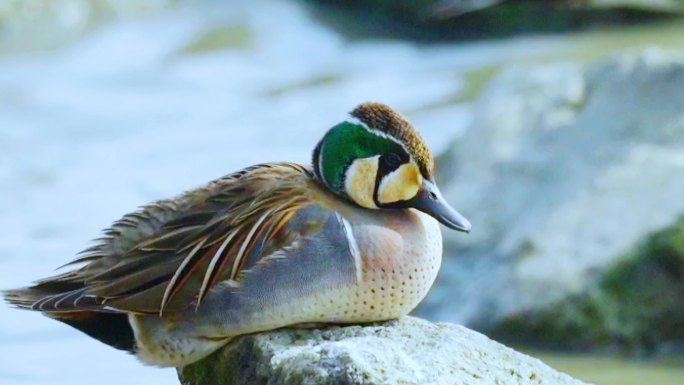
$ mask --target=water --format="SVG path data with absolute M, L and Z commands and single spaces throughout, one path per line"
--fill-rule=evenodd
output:
M 542 353 L 529 353 L 555 368 L 584 381 L 600 385 L 641 385 L 645 384 L 660 385 L 681 385 L 684 381 L 684 359 L 680 358 L 669 360 L 641 361 L 637 360 L 603 356 Z
M 86 20 L 79 1 L 62 1 L 73 9 L 62 16 L 70 28 L 54 27 L 52 18 L 16 22 L 0 43 L 0 289 L 17 287 L 54 273 L 53 268 L 68 261 L 113 220 L 147 202 L 175 194 L 242 167 L 259 162 L 285 160 L 307 163 L 317 139 L 359 102 L 370 100 L 383 101 L 406 113 L 422 131 L 435 153 L 445 149 L 451 139 L 469 127 L 471 101 L 485 80 L 503 66 L 574 59 L 586 60 L 627 47 L 655 43 L 671 47 L 681 43 L 683 27 L 671 25 L 616 35 L 611 32 L 551 37 L 527 37 L 494 42 L 422 47 L 395 41 L 348 41 L 313 21 L 298 3 L 271 0 L 233 1 L 229 9 L 208 1 L 186 5 L 169 5 L 163 0 L 141 12 L 119 10 L 113 14 L 88 11 Z M 142 366 L 131 356 L 118 352 L 43 316 L 0 306 L 0 384 L 175 384 L 175 371 Z

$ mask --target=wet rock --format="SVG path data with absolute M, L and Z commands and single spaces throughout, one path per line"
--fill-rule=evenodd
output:
M 580 0 L 576 1 L 554 0 L 425 0 L 418 1 L 404 0 L 341 1 L 335 0 L 310 0 L 317 17 L 349 37 L 386 37 L 403 38 L 424 41 L 438 41 L 460 39 L 477 39 L 506 36 L 523 33 L 557 32 L 591 28 L 598 26 L 649 21 L 680 15 L 684 12 L 684 0 Z
M 460 322 L 482 330 L 491 330 L 503 320 L 547 307 L 609 281 L 617 282 L 608 275 L 630 257 L 649 234 L 673 225 L 684 212 L 684 116 L 684 53 L 649 50 L 641 54 L 621 56 L 597 65 L 564 64 L 530 69 L 510 69 L 494 79 L 476 104 L 472 128 L 439 162 L 442 171 L 440 182 L 447 198 L 473 222 L 473 232 L 465 237 L 446 232 L 446 255 L 439 281 L 419 313 L 432 319 Z M 667 307 L 667 293 L 656 299 Z M 615 327 L 632 327 L 623 323 Z
M 578 7 L 593 9 L 608 9 L 623 8 L 639 10 L 649 12 L 680 13 L 684 12 L 684 1 L 680 0 L 606 0 L 585 0 L 576 2 Z
M 400 320 L 379 324 L 306 330 L 300 329 L 284 330 L 243 337 L 211 356 L 178 372 L 181 382 L 186 385 L 235 385 L 248 384 L 291 385 L 308 385 L 337 384 L 341 385 L 418 384 L 424 385 L 495 384 L 581 384 L 583 383 L 550 368 L 538 360 L 515 351 L 461 326 L 449 324 L 435 324 L 416 318 L 406 317 Z
M 682 355 L 684 338 L 684 218 L 671 227 L 654 233 L 605 273 L 598 284 L 579 294 L 573 295 L 543 308 L 519 313 L 505 319 L 491 332 L 498 337 L 512 342 L 542 345 L 546 348 L 583 350 L 597 348 L 626 351 L 636 354 L 668 356 Z

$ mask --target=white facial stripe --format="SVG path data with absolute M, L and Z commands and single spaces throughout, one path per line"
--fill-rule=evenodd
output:
M 325 185 L 329 185 L 328 184 L 326 177 L 323 172 L 324 172 L 323 167 L 324 162 L 323 157 L 325 144 L 324 140 L 322 144 L 321 142 L 321 146 L 318 153 L 318 157 L 319 159 L 317 160 L 318 166 L 318 172 L 322 180 Z
M 422 175 L 414 161 L 404 164 L 392 172 L 384 176 L 378 187 L 378 202 L 381 204 L 388 204 L 408 200 L 416 196 L 423 181 Z
M 378 169 L 379 157 L 377 154 L 375 157 L 363 158 L 354 160 L 345 173 L 345 191 L 353 201 L 363 207 L 370 208 L 377 208 L 374 201 L 374 194 L 376 177 Z

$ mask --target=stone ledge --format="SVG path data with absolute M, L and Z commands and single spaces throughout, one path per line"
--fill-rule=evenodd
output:
M 179 370 L 179 378 L 184 385 L 252 385 L 257 384 L 280 385 L 333 385 L 428 384 L 432 385 L 491 384 L 583 384 L 581 382 L 554 370 L 536 359 L 515 351 L 465 327 L 444 323 L 433 323 L 413 317 L 405 317 L 399 320 L 364 326 L 331 327 L 324 329 L 289 329 L 242 337 L 202 361 Z

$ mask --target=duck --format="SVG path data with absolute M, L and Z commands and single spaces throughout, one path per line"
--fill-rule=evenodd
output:
M 383 104 L 370 102 L 356 106 L 345 120 L 329 129 L 314 148 L 311 166 L 284 162 L 253 165 L 175 197 L 150 203 L 116 221 L 70 263 L 66 272 L 35 282 L 32 286 L 3 292 L 6 300 L 16 307 L 40 312 L 115 348 L 134 354 L 145 364 L 163 367 L 183 367 L 202 359 L 239 336 L 287 327 L 359 324 L 396 319 L 410 313 L 427 294 L 436 277 L 442 260 L 442 238 L 440 225 L 466 233 L 471 230 L 471 223 L 445 201 L 435 181 L 435 161 L 421 135 L 402 115 Z

